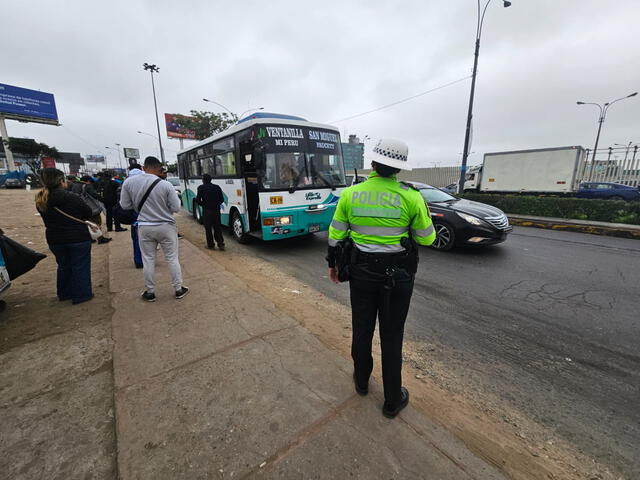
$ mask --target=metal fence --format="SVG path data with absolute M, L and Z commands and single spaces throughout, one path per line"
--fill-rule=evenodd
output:
M 638 146 L 631 147 L 612 147 L 604 149 L 598 149 L 594 160 L 593 155 L 593 151 L 586 150 L 585 160 L 580 164 L 577 177 L 580 182 L 611 182 L 636 187 L 640 186 L 640 155 L 638 152 Z
M 446 166 L 448 167 L 417 168 L 410 171 L 401 171 L 397 176 L 398 180 L 419 182 L 431 185 L 438 188 L 447 186 L 458 182 L 460 173 L 460 167 L 452 166 Z M 367 175 L 372 171 L 370 170 L 363 170 L 358 172 Z

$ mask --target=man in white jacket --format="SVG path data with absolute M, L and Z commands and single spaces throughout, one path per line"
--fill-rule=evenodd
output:
M 123 209 L 137 209 L 145 195 L 148 195 L 138 214 L 138 234 L 144 272 L 145 290 L 141 295 L 144 301 L 155 302 L 155 262 L 158 244 L 162 249 L 169 267 L 176 298 L 183 298 L 190 290 L 182 284 L 182 275 L 178 257 L 178 240 L 176 224 L 173 214 L 180 211 L 180 201 L 173 186 L 168 181 L 158 178 L 162 171 L 162 165 L 156 157 L 146 157 L 144 164 L 144 173 L 132 176 L 123 183 L 120 204 Z

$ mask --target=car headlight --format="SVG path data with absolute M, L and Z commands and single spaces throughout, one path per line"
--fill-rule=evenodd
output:
M 456 212 L 458 216 L 459 216 L 469 223 L 473 225 L 480 226 L 484 224 L 484 222 L 480 219 L 474 216 L 459 212 Z

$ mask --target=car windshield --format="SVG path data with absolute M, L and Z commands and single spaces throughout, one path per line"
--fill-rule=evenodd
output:
M 176 177 L 171 177 L 166 179 L 166 180 L 174 186 L 180 186 L 180 179 Z
M 444 202 L 452 200 L 457 200 L 457 198 L 452 196 L 445 192 L 441 190 L 434 188 L 427 187 L 429 188 L 422 188 L 419 190 L 421 194 L 427 203 L 431 203 Z
M 307 154 L 300 152 L 278 152 L 266 154 L 266 167 L 262 182 L 264 189 L 306 188 L 345 186 L 345 178 L 340 155 L 315 153 Z

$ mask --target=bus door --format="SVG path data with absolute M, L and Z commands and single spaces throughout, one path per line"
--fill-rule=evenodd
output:
M 255 163 L 256 154 L 251 141 L 244 141 L 239 143 L 240 151 L 240 157 L 242 164 L 243 177 L 245 181 L 246 191 L 247 211 L 250 224 L 250 231 L 256 230 L 260 230 L 261 226 L 260 222 L 258 173 Z

